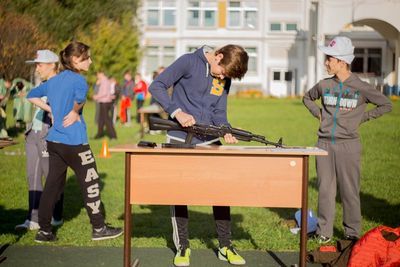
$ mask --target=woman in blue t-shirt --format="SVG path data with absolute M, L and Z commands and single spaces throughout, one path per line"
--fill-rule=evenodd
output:
M 82 113 L 88 90 L 87 82 L 81 73 L 88 71 L 92 62 L 90 56 L 89 46 L 79 42 L 73 41 L 65 49 L 60 52 L 60 57 L 62 68 L 61 72 L 30 92 L 27 97 L 30 102 L 51 113 L 53 121 L 53 125 L 46 139 L 49 153 L 49 171 L 39 208 L 39 222 L 40 228 L 34 241 L 41 242 L 51 242 L 57 240 L 51 229 L 51 217 L 54 206 L 64 188 L 66 180 L 67 168 L 71 167 L 75 173 L 83 193 L 84 203 L 93 228 L 92 240 L 100 240 L 114 238 L 122 234 L 122 229 L 110 227 L 105 224 L 101 208 L 99 177 L 94 157 L 89 145 L 86 130 L 86 125 Z M 41 100 L 42 96 L 47 96 L 48 105 Z

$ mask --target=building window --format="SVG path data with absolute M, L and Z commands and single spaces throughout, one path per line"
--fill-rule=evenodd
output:
M 367 74 L 373 76 L 380 76 L 382 69 L 382 48 L 356 48 L 354 52 L 355 58 L 351 65 L 351 71 L 357 73 L 362 73 Z
M 284 73 L 284 77 L 285 81 L 292 81 L 292 71 L 287 71 Z
M 297 23 L 293 23 L 275 22 L 271 22 L 270 25 L 270 31 L 275 32 L 279 31 L 280 32 L 297 32 Z
M 297 24 L 295 23 L 286 23 L 286 31 L 297 31 Z
M 147 46 L 146 49 L 146 60 L 145 58 L 146 66 L 146 74 L 150 74 L 154 71 L 158 69 L 158 67 L 162 66 L 166 67 L 170 65 L 175 59 L 175 48 L 172 46 Z
M 217 11 L 217 2 L 207 1 L 203 0 L 203 1 L 188 0 L 188 14 L 187 23 L 189 27 L 216 27 L 217 17 L 216 19 Z
M 244 1 L 229 1 L 227 12 L 228 12 L 228 27 L 234 28 L 257 29 L 258 25 L 258 20 L 257 16 L 258 10 L 258 1 L 248 0 Z
M 248 65 L 248 74 L 257 74 L 257 48 L 253 47 L 246 47 L 245 49 L 248 54 L 249 58 Z
M 273 31 L 281 31 L 281 23 L 274 23 L 276 22 L 270 24 L 270 30 Z
M 280 81 L 281 79 L 281 72 L 279 71 L 273 71 L 273 80 L 276 81 Z
M 145 1 L 146 5 L 147 22 L 147 26 L 166 26 L 168 27 L 175 26 L 176 8 L 176 4 L 174 0 L 164 0 L 166 1 L 158 0 L 149 0 Z

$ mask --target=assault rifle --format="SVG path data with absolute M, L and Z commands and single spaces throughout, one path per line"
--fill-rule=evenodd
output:
M 246 142 L 254 141 L 262 143 L 266 145 L 271 145 L 277 147 L 283 147 L 282 138 L 279 139 L 278 142 L 273 142 L 266 140 L 265 136 L 252 134 L 251 132 L 227 126 L 217 126 L 200 124 L 196 124 L 192 126 L 188 127 L 182 127 L 179 123 L 169 120 L 159 118 L 155 117 L 149 117 L 149 126 L 150 130 L 174 130 L 187 132 L 185 143 L 182 147 L 190 147 L 193 136 L 196 135 L 204 136 L 223 137 L 229 133 L 233 135 L 237 140 L 243 141 L 248 141 Z

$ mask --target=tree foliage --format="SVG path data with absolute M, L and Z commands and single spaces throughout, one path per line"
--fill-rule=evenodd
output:
M 14 12 L 6 12 L 0 8 L 0 74 L 9 80 L 18 77 L 29 79 L 30 75 L 30 66 L 24 62 L 27 60 L 34 58 L 36 50 L 47 48 L 54 48 L 51 38 L 47 34 L 40 31 L 34 19 L 26 15 L 18 14 Z
M 2 0 L 2 4 L 7 10 L 30 15 L 34 17 L 38 22 L 42 31 L 50 33 L 56 41 L 61 42 L 72 39 L 78 30 L 85 31 L 100 18 L 107 18 L 113 20 L 119 20 L 121 15 L 125 12 L 129 12 L 135 13 L 139 0 L 115 0 L 111 1 L 107 0 L 39 0 Z
M 94 70 L 103 69 L 110 75 L 120 78 L 125 69 L 135 70 L 138 63 L 138 32 L 132 21 L 136 15 L 136 11 L 139 0 L 115 0 L 111 1 L 105 0 L 33 0 L 0 0 L 0 76 L 5 75 L 11 78 L 29 76 L 29 67 L 23 62 L 33 57 L 37 49 L 53 49 L 57 52 L 64 45 L 71 40 L 80 39 L 91 46 L 95 68 L 89 73 L 92 81 Z
M 91 47 L 91 55 L 93 63 L 89 72 L 89 82 L 92 83 L 95 81 L 95 73 L 100 70 L 105 72 L 110 77 L 114 77 L 118 80 L 122 79 L 123 72 L 127 70 L 135 71 L 137 67 L 139 59 L 139 41 L 137 29 L 132 26 L 132 16 L 126 13 L 121 16 L 121 21 L 119 22 L 105 18 L 101 18 L 98 23 L 94 24 L 90 29 L 89 32 L 79 32 L 76 39 L 87 44 Z

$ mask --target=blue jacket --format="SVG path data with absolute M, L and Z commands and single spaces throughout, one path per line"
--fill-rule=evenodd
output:
M 179 108 L 186 113 L 191 114 L 195 119 L 197 123 L 213 125 L 217 126 L 224 125 L 228 125 L 226 109 L 227 109 L 227 96 L 229 92 L 231 81 L 228 77 L 222 80 L 211 76 L 208 62 L 204 53 L 208 51 L 208 47 L 203 47 L 192 53 L 185 54 L 179 58 L 167 68 L 154 80 L 149 89 L 152 95 L 169 115 Z M 169 131 L 168 135 L 174 137 L 185 139 L 187 133 L 178 131 Z M 215 139 L 215 137 L 206 137 L 196 136 L 194 143 Z M 172 97 L 168 96 L 167 89 L 173 85 L 173 90 Z

